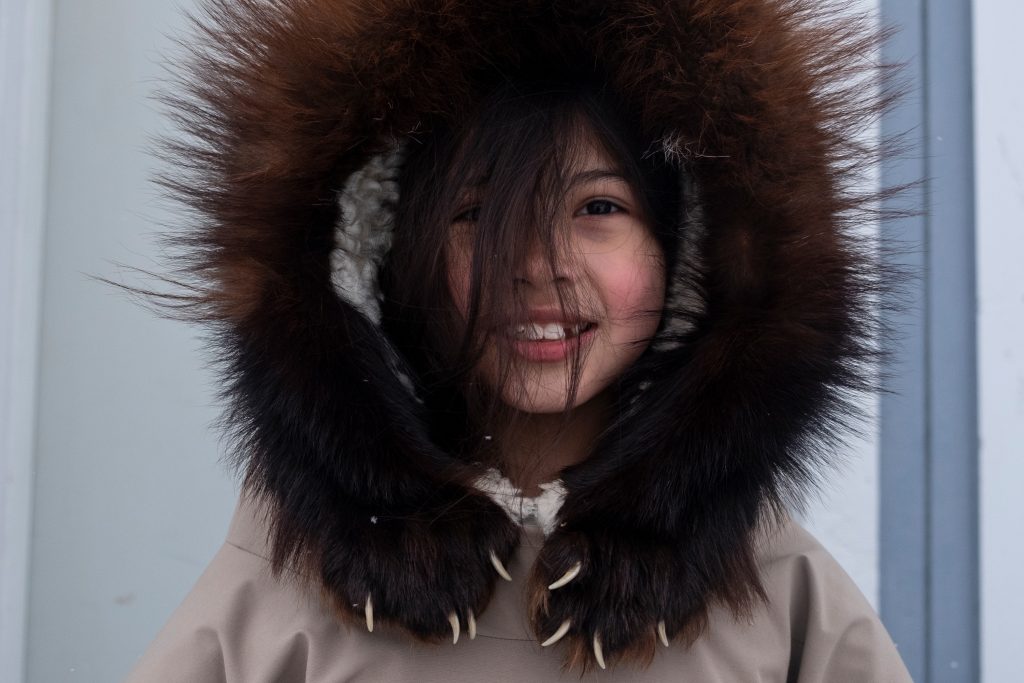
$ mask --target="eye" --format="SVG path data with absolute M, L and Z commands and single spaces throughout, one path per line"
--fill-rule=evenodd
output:
M 452 223 L 475 222 L 479 219 L 480 211 L 480 205 L 475 205 L 460 211 L 453 219 Z
M 578 212 L 582 215 L 606 215 L 622 211 L 622 207 L 612 201 L 604 199 L 591 200 Z

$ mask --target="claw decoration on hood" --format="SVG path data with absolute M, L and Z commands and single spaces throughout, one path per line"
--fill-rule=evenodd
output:
M 180 281 L 190 288 L 175 300 L 185 316 L 208 324 L 224 378 L 233 451 L 247 490 L 269 501 L 274 566 L 296 565 L 324 592 L 340 618 L 366 629 L 387 621 L 426 641 L 470 636 L 519 540 L 519 525 L 489 493 L 473 485 L 482 474 L 432 443 L 414 373 L 380 328 L 380 303 L 374 280 L 387 252 L 402 142 L 420 133 L 424 113 L 455 118 L 506 75 L 582 61 L 599 62 L 614 88 L 639 112 L 644 134 L 682 171 L 684 203 L 663 328 L 625 380 L 628 404 L 589 460 L 563 471 L 564 500 L 530 577 L 531 617 L 538 642 L 562 649 L 567 669 L 650 661 L 659 643 L 689 642 L 701 632 L 710 603 L 720 600 L 742 617 L 763 597 L 752 547 L 754 531 L 799 501 L 837 454 L 841 434 L 857 415 L 855 392 L 871 390 L 884 336 L 877 320 L 896 280 L 867 230 L 879 194 L 863 190 L 862 175 L 880 156 L 863 134 L 891 97 L 874 53 L 881 38 L 868 17 L 852 17 L 815 0 L 204 0 L 175 87 L 162 97 L 187 137 L 166 139 L 163 150 L 174 169 L 160 181 L 197 219 L 175 242 L 184 250 Z M 642 443 L 615 435 L 647 434 Z

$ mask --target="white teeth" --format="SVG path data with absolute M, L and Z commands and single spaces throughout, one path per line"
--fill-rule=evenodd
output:
M 565 331 L 563 327 L 556 323 L 549 323 L 543 327 L 543 338 L 547 340 L 556 340 L 565 338 Z
M 567 325 L 560 323 L 550 323 L 542 325 L 536 323 L 517 324 L 513 328 L 513 337 L 532 341 L 547 340 L 561 340 L 569 336 L 576 336 L 586 329 L 588 324 L 581 324 Z
M 544 338 L 544 327 L 537 324 L 525 324 L 517 326 L 516 330 L 518 338 L 524 338 L 530 340 L 539 340 Z

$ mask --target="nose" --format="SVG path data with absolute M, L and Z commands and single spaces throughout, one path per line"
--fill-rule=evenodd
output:
M 556 253 L 553 258 L 553 264 L 538 240 L 534 238 L 531 243 L 524 260 L 515 271 L 515 283 L 521 285 L 529 285 L 541 287 L 549 283 L 565 284 L 572 280 L 564 257 Z

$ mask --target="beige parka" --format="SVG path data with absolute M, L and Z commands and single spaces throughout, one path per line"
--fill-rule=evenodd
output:
M 660 646 L 650 668 L 592 669 L 586 676 L 562 672 L 557 643 L 544 649 L 532 636 L 526 617 L 526 580 L 545 535 L 534 519 L 523 524 L 521 542 L 508 568 L 513 581 L 500 581 L 490 605 L 477 622 L 475 639 L 463 632 L 456 643 L 423 644 L 388 626 L 375 626 L 374 630 L 340 624 L 323 606 L 321 599 L 290 571 L 275 580 L 268 561 L 267 534 L 259 509 L 241 498 L 223 546 L 127 679 L 126 683 L 212 683 L 216 681 L 247 683 L 524 683 L 579 680 L 663 683 L 905 683 L 911 679 L 892 641 L 871 606 L 832 556 L 802 527 L 793 521 L 759 541 L 758 564 L 770 602 L 758 608 L 749 621 L 739 621 L 721 606 L 713 607 L 707 631 L 693 646 Z

